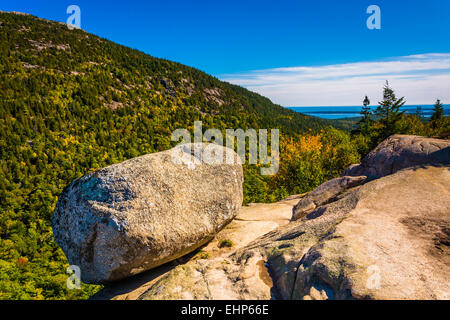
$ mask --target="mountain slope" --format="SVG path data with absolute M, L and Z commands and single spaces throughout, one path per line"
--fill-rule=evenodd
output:
M 16 97 L 25 102 L 31 102 L 39 96 L 49 95 L 54 99 L 48 102 L 70 109 L 74 104 L 87 105 L 91 108 L 106 107 L 115 110 L 129 107 L 151 109 L 155 107 L 172 109 L 172 117 L 189 115 L 208 120 L 212 116 L 218 117 L 227 124 L 236 125 L 237 120 L 244 125 L 255 127 L 277 127 L 286 132 L 295 132 L 311 128 L 318 129 L 331 123 L 327 121 L 302 115 L 272 103 L 266 98 L 240 87 L 223 82 L 198 70 L 170 61 L 154 58 L 141 52 L 124 47 L 79 30 L 70 31 L 64 24 L 43 20 L 29 16 L 1 13 L 2 24 L 0 31 L 2 36 L 1 49 L 2 80 L 8 89 L 16 90 L 21 75 L 27 74 L 27 81 L 21 83 L 20 91 L 16 91 Z M 11 98 L 6 90 L 0 99 Z M 40 91 L 36 89 L 44 84 Z
M 67 260 L 54 241 L 49 222 L 59 194 L 69 182 L 90 171 L 140 155 L 167 149 L 175 143 L 170 141 L 171 132 L 178 128 L 192 129 L 194 120 L 202 120 L 204 128 L 279 128 L 283 135 L 291 135 L 310 129 L 315 132 L 327 126 L 329 122 L 299 114 L 275 105 L 265 98 L 240 87 L 223 82 L 200 71 L 177 63 L 152 57 L 79 30 L 70 31 L 64 24 L 43 20 L 32 16 L 0 12 L 0 211 L 0 299 L 86 298 L 99 289 L 94 286 L 83 286 L 83 290 L 67 290 L 66 275 Z

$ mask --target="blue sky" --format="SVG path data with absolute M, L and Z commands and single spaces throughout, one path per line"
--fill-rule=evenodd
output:
M 359 105 L 360 96 L 366 94 L 376 95 L 382 86 L 382 78 L 389 78 L 400 90 L 399 94 L 409 96 L 409 103 L 432 103 L 436 96 L 450 100 L 450 86 L 436 83 L 447 80 L 450 73 L 447 56 L 434 54 L 450 53 L 450 0 L 353 0 L 337 1 L 333 0 L 283 1 L 248 0 L 206 1 L 122 1 L 64 0 L 42 1 L 0 0 L 0 10 L 26 12 L 40 17 L 63 22 L 67 20 L 66 8 L 73 3 L 81 8 L 81 25 L 82 29 L 119 43 L 141 50 L 152 55 L 180 62 L 200 69 L 225 80 L 240 84 L 262 94 L 283 105 Z M 367 6 L 377 4 L 381 10 L 381 30 L 369 30 L 366 26 Z M 348 71 L 367 67 L 367 63 L 383 63 L 389 63 L 382 65 L 369 65 L 378 77 L 358 69 L 353 75 Z M 332 68 L 342 68 L 346 71 L 328 78 L 323 73 Z M 399 62 L 404 68 L 395 74 L 390 72 L 393 62 Z M 427 89 L 419 95 L 415 86 L 424 85 L 424 80 Z M 407 70 L 407 62 L 412 59 L 422 61 L 413 61 L 413 70 Z M 355 79 L 363 79 L 360 85 L 355 85 L 357 81 L 341 81 Z M 430 69 L 418 67 L 423 61 Z M 310 72 L 321 76 L 311 78 Z M 325 83 L 331 90 L 323 90 Z M 260 81 L 255 83 L 255 73 Z M 342 84 L 352 85 L 346 88 Z M 309 72 L 305 77 L 304 70 Z M 357 97 L 349 98 L 359 93 Z

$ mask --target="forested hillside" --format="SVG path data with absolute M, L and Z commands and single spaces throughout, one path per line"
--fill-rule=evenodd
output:
M 90 171 L 137 156 L 167 149 L 175 144 L 169 140 L 172 131 L 178 128 L 192 129 L 194 120 L 202 120 L 204 130 L 212 127 L 221 129 L 280 128 L 283 149 L 282 160 L 287 164 L 296 163 L 295 170 L 281 166 L 280 174 L 272 178 L 260 176 L 256 166 L 245 166 L 245 202 L 275 200 L 294 192 L 305 192 L 340 172 L 347 165 L 359 159 L 347 133 L 328 127 L 330 122 L 306 116 L 273 104 L 270 100 L 240 87 L 223 82 L 198 70 L 170 61 L 154 58 L 141 52 L 124 47 L 80 30 L 69 30 L 64 24 L 43 20 L 27 15 L 0 13 L 0 243 L 0 299 L 71 299 L 86 298 L 97 290 L 99 286 L 83 286 L 83 290 L 67 290 L 66 258 L 54 242 L 50 221 L 58 196 L 67 184 Z

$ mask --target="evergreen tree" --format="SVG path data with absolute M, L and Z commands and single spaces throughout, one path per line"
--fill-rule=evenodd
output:
M 421 106 L 417 106 L 416 110 L 415 115 L 420 121 L 423 121 L 424 117 L 423 111 Z
M 363 107 L 360 113 L 362 115 L 362 119 L 358 121 L 358 130 L 356 130 L 364 135 L 368 135 L 370 134 L 373 122 L 372 115 L 373 117 L 372 111 L 369 105 L 370 105 L 370 101 L 368 97 L 366 95 L 365 98 L 363 102 Z
M 379 102 L 379 105 L 375 111 L 375 115 L 378 119 L 379 124 L 381 125 L 380 132 L 378 139 L 380 141 L 385 139 L 391 135 L 397 133 L 401 133 L 401 120 L 405 111 L 400 111 L 400 107 L 401 107 L 405 104 L 404 97 L 397 99 L 395 95 L 394 91 L 389 85 L 387 80 L 384 88 L 383 97 L 383 101 Z
M 438 98 L 434 106 L 433 113 L 431 117 L 431 124 L 434 129 L 435 129 L 438 127 L 439 123 L 443 118 L 444 114 L 444 111 L 443 106 L 439 99 Z

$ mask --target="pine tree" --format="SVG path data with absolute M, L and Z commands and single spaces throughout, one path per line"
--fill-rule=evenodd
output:
M 383 101 L 379 102 L 379 106 L 377 108 L 375 112 L 375 116 L 379 119 L 378 121 L 381 125 L 379 140 L 383 140 L 391 135 L 396 133 L 400 133 L 401 129 L 400 126 L 400 122 L 403 116 L 404 112 L 399 109 L 405 104 L 404 97 L 397 99 L 395 95 L 394 91 L 389 85 L 387 80 L 384 88 L 383 97 Z
M 362 109 L 360 113 L 363 117 L 362 121 L 363 129 L 364 132 L 369 133 L 370 129 L 371 126 L 373 121 L 372 116 L 373 116 L 371 108 L 369 105 L 370 105 L 370 101 L 366 95 L 365 98 L 363 102 L 364 107 Z
M 415 115 L 419 120 L 423 121 L 424 117 L 424 114 L 421 106 L 417 106 L 416 110 Z
M 430 120 L 431 120 L 431 124 L 434 130 L 435 129 L 439 126 L 439 123 L 442 119 L 444 115 L 444 111 L 443 106 L 439 99 L 438 98 L 434 106 L 433 113 Z
M 373 118 L 372 120 L 373 114 L 370 106 L 370 102 L 369 97 L 365 96 L 362 109 L 360 113 L 362 117 L 358 122 L 358 128 L 355 132 L 360 133 L 366 136 L 370 134 L 372 128 L 373 122 Z

